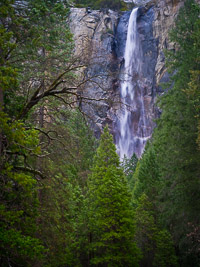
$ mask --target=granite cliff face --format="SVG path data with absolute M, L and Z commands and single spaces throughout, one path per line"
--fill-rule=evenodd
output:
M 168 80 L 168 73 L 166 72 L 165 63 L 164 50 L 167 49 L 174 49 L 174 44 L 169 42 L 169 38 L 168 36 L 169 30 L 173 27 L 175 20 L 176 17 L 180 8 L 184 4 L 184 0 L 160 0 L 162 1 L 157 1 L 157 2 L 154 7 L 154 11 L 153 32 L 154 37 L 158 40 L 158 56 L 155 70 L 156 86 L 158 87 L 160 82 L 164 82 Z
M 114 47 L 115 43 L 115 33 L 119 18 L 119 13 L 109 10 L 100 11 L 88 10 L 85 8 L 72 8 L 70 16 L 70 26 L 71 30 L 74 35 L 75 47 L 75 55 L 78 56 L 87 67 L 84 74 L 88 81 L 85 85 L 83 95 L 93 99 L 106 99 L 106 100 L 87 102 L 82 102 L 81 106 L 83 110 L 88 116 L 90 118 L 90 122 L 95 132 L 96 136 L 99 136 L 102 129 L 103 124 L 107 123 L 111 125 L 111 121 L 109 113 L 111 106 L 110 100 L 113 93 L 113 84 L 115 83 L 114 74 L 117 71 L 115 49 Z
M 83 60 L 87 61 L 87 67 L 86 74 L 89 80 L 84 89 L 84 96 L 99 99 L 107 99 L 109 100 L 96 101 L 90 104 L 82 103 L 82 108 L 91 118 L 91 123 L 97 136 L 99 136 L 102 126 L 108 123 L 113 134 L 116 144 L 120 137 L 119 122 L 120 114 L 123 107 L 120 89 L 124 64 L 124 56 L 127 34 L 128 23 L 131 11 L 119 13 L 108 10 L 97 11 L 73 8 L 70 17 L 70 26 L 74 37 L 76 50 L 75 54 L 80 56 Z M 136 98 L 135 107 L 130 109 L 130 116 L 129 121 L 133 132 L 137 130 L 139 137 L 148 139 L 151 135 L 154 125 L 153 120 L 159 113 L 155 107 L 156 96 L 161 93 L 160 82 L 164 82 L 168 80 L 169 76 L 166 70 L 165 65 L 164 49 L 174 49 L 174 44 L 169 42 L 168 33 L 173 25 L 179 9 L 183 4 L 184 0 L 165 0 L 153 1 L 144 1 L 144 5 L 140 6 L 137 12 L 137 30 L 140 42 L 141 50 L 141 70 L 137 77 L 133 75 L 133 80 Z M 142 95 L 144 113 L 145 126 L 141 121 L 141 113 L 142 113 L 137 95 Z M 131 152 L 136 152 L 139 157 L 142 153 L 145 142 L 142 144 L 134 144 L 135 148 Z M 138 128 L 143 126 L 143 130 Z

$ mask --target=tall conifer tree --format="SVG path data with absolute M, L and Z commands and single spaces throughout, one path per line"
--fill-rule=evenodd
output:
M 91 176 L 89 181 L 88 202 L 88 211 L 90 239 L 89 249 L 90 253 L 90 261 L 89 265 L 106 266 L 137 266 L 137 262 L 139 257 L 139 252 L 133 240 L 133 216 L 130 204 L 131 198 L 128 188 L 126 179 L 120 166 L 120 163 L 112 137 L 109 133 L 108 127 L 106 127 L 101 137 L 100 144 L 95 158 Z
M 152 157 L 149 158 L 154 161 L 155 171 L 157 172 L 159 165 L 159 176 L 156 178 L 157 184 L 155 188 L 156 198 L 158 201 L 157 206 L 160 211 L 160 219 L 164 226 L 169 228 L 179 252 L 181 266 L 199 266 L 199 253 L 196 248 L 199 247 L 199 224 L 200 220 L 199 189 L 199 180 L 200 170 L 199 166 L 200 156 L 198 144 L 198 133 L 199 105 L 200 101 L 199 94 L 200 46 L 200 21 L 199 17 L 200 11 L 200 7 L 195 0 L 186 0 L 177 17 L 175 26 L 170 33 L 170 39 L 175 45 L 175 49 L 167 52 L 167 64 L 172 73 L 171 82 L 171 88 L 160 98 L 159 105 L 162 110 L 162 115 L 157 121 L 157 127 L 154 132 L 153 137 L 153 149 L 156 154 L 151 156 L 148 151 L 140 163 L 140 177 L 151 177 L 153 168 L 146 168 L 147 164 L 148 154 Z M 138 189 L 144 185 L 144 180 L 140 179 L 141 183 Z M 151 192 L 143 188 L 149 197 L 148 191 Z M 152 178 L 156 177 L 155 174 Z

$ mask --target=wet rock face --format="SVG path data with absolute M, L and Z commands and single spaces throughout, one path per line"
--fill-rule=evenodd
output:
M 122 62 L 123 60 L 125 47 L 127 35 L 128 25 L 129 19 L 131 12 L 132 11 L 127 11 L 129 12 L 124 12 L 124 13 L 120 18 L 119 23 L 118 23 L 115 35 L 115 52 L 119 61 L 121 61 L 122 64 L 124 62 Z
M 153 30 L 153 23 L 155 14 L 153 7 L 146 11 L 144 8 L 139 8 L 138 17 L 138 31 L 140 39 L 142 51 L 143 58 L 142 62 L 142 77 L 140 87 L 142 88 L 144 100 L 144 106 L 146 114 L 146 118 L 147 136 L 151 136 L 153 128 L 156 125 L 152 122 L 155 116 L 154 104 L 157 93 L 157 87 L 155 81 L 155 70 L 157 62 L 158 52 L 158 43 L 157 38 L 154 37 Z
M 140 8 L 138 11 L 138 30 L 140 38 L 141 45 L 143 57 L 142 64 L 142 74 L 144 81 L 145 84 L 143 86 L 145 91 L 145 95 L 149 96 L 154 97 L 156 93 L 155 80 L 155 69 L 157 61 L 158 53 L 158 42 L 153 33 L 154 10 L 155 9 L 151 8 L 146 12 L 144 8 Z

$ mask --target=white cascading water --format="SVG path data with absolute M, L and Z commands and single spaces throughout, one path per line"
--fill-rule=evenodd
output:
M 120 89 L 123 105 L 123 109 L 119 117 L 118 128 L 119 132 L 119 136 L 117 142 L 117 149 L 121 159 L 123 159 L 124 155 L 129 158 L 130 158 L 134 152 L 139 158 L 144 150 L 145 142 L 150 138 L 147 128 L 145 109 L 144 100 L 144 88 L 142 88 L 142 72 L 141 74 L 142 66 L 142 53 L 140 43 L 138 36 L 137 27 L 137 14 L 138 8 L 134 8 L 132 12 L 129 19 L 127 37 L 124 56 L 124 67 L 122 80 Z

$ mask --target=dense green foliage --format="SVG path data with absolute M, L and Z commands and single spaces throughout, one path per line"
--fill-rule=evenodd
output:
M 70 87 L 75 77 L 70 68 L 77 69 L 71 59 L 72 37 L 65 24 L 68 12 L 64 1 L 22 1 L 6 0 L 0 2 L 0 48 L 1 52 L 0 59 L 0 143 L 0 186 L 1 190 L 0 197 L 0 266 L 53 266 L 74 265 L 73 262 L 76 257 L 74 250 L 75 231 L 77 227 L 76 216 L 80 207 L 82 191 L 89 171 L 95 149 L 95 141 L 81 114 L 77 111 L 69 109 L 70 103 L 74 101 L 69 93 L 67 95 L 63 90 L 64 81 Z M 59 97 L 57 100 L 51 97 L 58 93 Z
M 183 253 L 188 253 L 190 246 L 188 242 L 189 227 L 189 223 L 195 226 L 199 225 L 200 221 L 199 212 L 200 214 L 199 196 L 200 192 L 199 188 L 200 166 L 200 152 L 197 145 L 198 123 L 198 116 L 199 112 L 198 107 L 200 99 L 197 95 L 187 93 L 191 85 L 194 81 L 193 73 L 198 73 L 200 68 L 200 45 L 199 41 L 200 37 L 200 21 L 199 17 L 200 11 L 200 7 L 193 1 L 186 1 L 185 7 L 181 10 L 174 29 L 171 33 L 171 40 L 175 42 L 178 46 L 174 53 L 169 53 L 168 58 L 169 65 L 172 70 L 176 69 L 176 73 L 173 76 L 173 88 L 160 100 L 160 105 L 163 110 L 161 118 L 158 122 L 158 127 L 154 137 L 154 142 L 156 150 L 158 154 L 158 162 L 162 179 L 162 188 L 160 198 L 163 202 L 162 207 L 163 220 L 168 226 L 170 225 L 177 243 L 181 251 L 186 251 Z M 197 258 L 196 251 L 191 257 Z M 199 81 L 196 88 L 199 91 Z M 199 242 L 197 239 L 193 242 Z
M 68 1 L 30 0 L 26 1 L 2 0 L 0 4 L 0 190 L 0 266 L 71 266 L 153 266 L 157 267 L 182 266 L 199 266 L 200 262 L 200 206 L 199 201 L 200 189 L 200 88 L 199 84 L 200 66 L 200 6 L 193 0 L 185 0 L 185 6 L 181 9 L 174 28 L 169 35 L 176 49 L 166 52 L 167 63 L 171 74 L 170 88 L 160 97 L 158 104 L 162 111 L 151 141 L 149 142 L 141 159 L 134 154 L 131 159 L 125 158 L 121 164 L 107 126 L 101 136 L 99 147 L 84 117 L 76 104 L 81 98 L 81 89 L 84 81 L 79 79 L 76 70 L 81 68 L 79 61 L 72 55 L 73 43 L 71 34 L 66 24 L 68 13 Z M 84 7 L 122 9 L 122 1 L 85 1 L 76 0 L 75 5 Z
M 199 124 L 199 105 L 200 97 L 199 93 L 200 47 L 200 21 L 199 17 L 200 13 L 200 7 L 192 0 L 186 0 L 183 9 L 182 7 L 176 21 L 176 25 L 170 34 L 170 38 L 175 44 L 175 50 L 167 51 L 166 54 L 168 67 L 171 72 L 171 88 L 159 99 L 158 104 L 162 111 L 161 117 L 157 121 L 157 127 L 154 132 L 152 142 L 148 145 L 142 158 L 138 164 L 134 175 L 135 185 L 133 192 L 134 196 L 134 205 L 137 205 L 137 198 L 140 202 L 140 197 L 144 192 L 151 203 L 153 210 L 156 215 L 158 225 L 168 229 L 172 235 L 181 266 L 199 266 L 200 261 L 198 249 L 199 245 L 200 203 L 199 205 L 200 185 L 199 181 L 200 173 Z M 169 266 L 160 264 L 158 266 Z
M 143 257 L 140 264 L 142 266 L 156 266 L 154 267 L 160 266 L 164 267 L 171 266 L 177 266 L 177 258 L 175 255 L 175 251 L 173 242 L 170 233 L 165 229 L 161 229 L 157 221 L 154 205 L 149 201 L 149 199 L 144 193 L 138 200 L 136 211 L 135 219 L 136 227 L 136 231 L 135 238 L 138 245 L 141 249 L 143 253 Z
M 126 177 L 131 189 L 134 187 L 135 180 L 133 179 L 133 175 L 135 172 L 138 160 L 138 159 L 135 153 L 134 153 L 130 159 L 125 156 L 124 157 L 121 165 L 122 165 L 124 173 Z
M 133 240 L 134 235 L 133 222 L 133 215 L 131 207 L 131 196 L 128 190 L 127 182 L 120 166 L 119 157 L 116 152 L 116 149 L 113 143 L 112 136 L 109 134 L 107 126 L 101 137 L 100 144 L 95 157 L 91 175 L 89 180 L 87 197 L 88 213 L 88 229 L 90 237 L 89 251 L 90 253 L 90 262 L 92 265 L 103 266 L 136 266 L 140 255 Z

